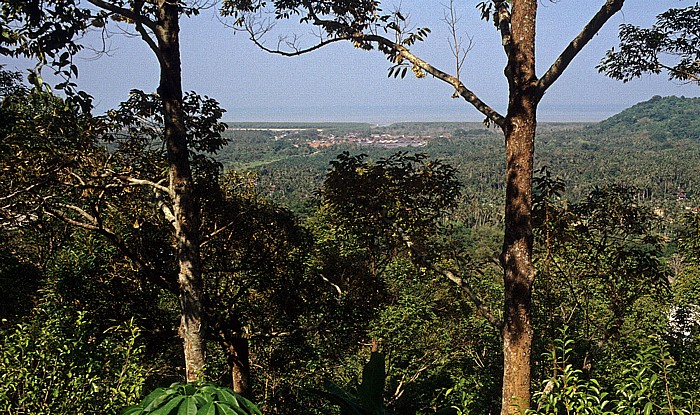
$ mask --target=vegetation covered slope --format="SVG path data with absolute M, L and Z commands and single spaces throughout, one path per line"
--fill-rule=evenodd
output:
M 601 133 L 624 132 L 629 133 L 645 133 L 655 140 L 666 140 L 691 138 L 700 139 L 700 98 L 689 98 L 672 96 L 662 97 L 657 95 L 647 101 L 639 103 L 603 121 L 598 125 Z

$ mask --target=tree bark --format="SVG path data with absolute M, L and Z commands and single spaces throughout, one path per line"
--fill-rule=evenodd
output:
M 514 414 L 530 407 L 531 348 L 533 333 L 531 314 L 532 286 L 535 274 L 532 259 L 533 236 L 531 219 L 532 203 L 532 184 L 537 105 L 540 98 L 535 70 L 535 25 L 538 0 L 514 0 L 512 4 L 510 44 L 507 48 L 508 62 L 505 71 L 510 90 L 508 111 L 504 128 L 506 152 L 506 187 L 505 234 L 501 261 L 504 268 L 504 284 L 505 292 L 503 340 L 504 365 L 501 415 Z
M 164 136 L 169 166 L 169 183 L 174 217 L 175 241 L 179 269 L 178 278 L 181 319 L 179 333 L 183 341 L 187 382 L 194 381 L 203 376 L 204 360 L 203 325 L 203 307 L 199 233 L 199 206 L 194 193 L 184 121 L 184 117 L 179 36 L 179 13 L 177 3 L 164 0 L 158 0 L 158 24 L 155 33 L 157 38 L 161 73 L 158 92 L 162 100 L 164 121 Z
M 228 342 L 228 364 L 231 369 L 231 388 L 237 393 L 250 399 L 252 398 L 250 392 L 250 374 L 249 351 L 249 342 L 247 338 L 239 337 Z

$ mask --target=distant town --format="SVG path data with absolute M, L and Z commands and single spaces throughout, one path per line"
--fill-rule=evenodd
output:
M 320 148 L 352 143 L 361 146 L 369 146 L 387 148 L 420 147 L 427 145 L 430 140 L 434 138 L 449 138 L 452 134 L 446 133 L 438 135 L 426 134 L 396 134 L 386 133 L 338 132 L 333 129 L 315 128 L 258 128 L 236 127 L 228 127 L 227 131 L 265 131 L 274 132 L 274 140 L 281 140 L 285 139 L 294 140 L 298 140 L 312 148 Z M 307 133 L 301 136 L 301 132 Z

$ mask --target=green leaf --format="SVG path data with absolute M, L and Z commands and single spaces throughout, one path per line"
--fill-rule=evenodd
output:
M 172 393 L 164 388 L 158 388 L 152 392 L 143 399 L 142 405 L 145 411 L 151 411 L 156 408 L 160 407 L 164 402 L 168 400 Z
M 238 407 L 239 405 L 233 391 L 230 390 L 226 388 L 219 388 L 217 391 L 217 395 L 219 399 L 219 401 L 224 402 L 230 405 Z
M 197 411 L 196 398 L 192 396 L 188 396 L 183 399 L 183 402 L 179 406 L 178 410 L 177 415 L 196 415 Z
M 385 361 L 383 353 L 377 352 L 372 352 L 370 359 L 363 369 L 362 382 L 358 389 L 358 399 L 361 405 L 373 413 L 379 413 L 383 410 L 384 406 L 383 396 L 385 384 Z
M 361 406 L 356 398 L 332 382 L 327 381 L 324 386 L 328 392 L 318 391 L 318 393 L 328 399 L 331 403 L 339 406 L 341 410 L 341 415 L 363 415 L 366 413 Z
M 239 403 L 241 403 L 243 408 L 246 409 L 247 413 L 249 414 L 262 415 L 262 413 L 258 407 L 251 401 L 245 398 L 246 397 L 239 396 Z
M 150 412 L 153 415 L 170 415 L 179 405 L 185 398 L 184 396 L 176 396 L 161 407 L 155 410 Z
M 197 415 L 215 415 L 216 411 L 215 402 L 211 401 L 209 401 L 204 405 L 197 411 Z
M 220 403 L 219 402 L 215 402 L 214 404 L 216 408 L 216 412 L 217 414 L 226 415 L 238 415 L 229 405 Z

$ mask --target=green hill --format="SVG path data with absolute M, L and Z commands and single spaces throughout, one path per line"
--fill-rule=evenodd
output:
M 677 138 L 691 138 L 700 139 L 700 98 L 690 98 L 671 96 L 667 97 L 655 96 L 649 100 L 639 103 L 601 122 L 598 127 L 603 133 L 647 133 L 651 139 L 662 141 Z

